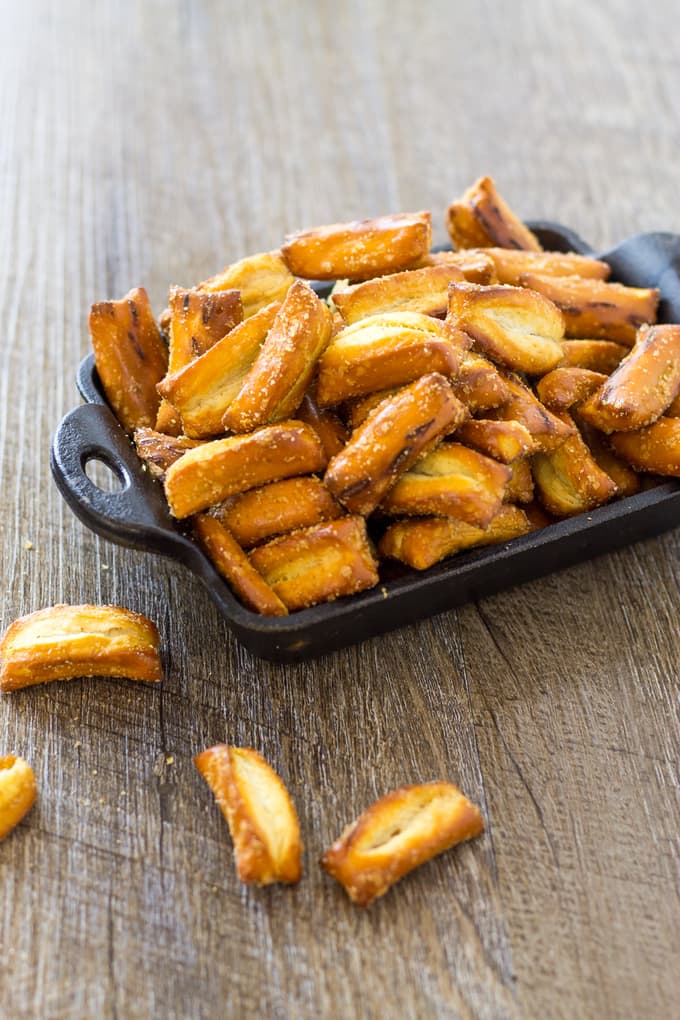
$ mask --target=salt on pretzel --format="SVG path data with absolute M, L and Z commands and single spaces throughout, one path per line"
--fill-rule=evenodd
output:
M 420 454 L 446 432 L 461 423 L 467 413 L 463 405 L 458 401 L 446 379 L 440 374 L 433 373 L 425 376 L 382 401 L 352 435 L 346 447 L 329 462 L 324 478 L 325 484 L 336 498 L 353 513 L 367 515 L 373 511 L 396 481 L 418 458 Z
M 435 372 L 448 376 L 457 376 L 463 354 L 470 341 L 465 335 L 437 319 L 414 312 L 401 312 L 369 316 L 348 327 L 333 339 L 320 359 L 316 393 L 319 406 L 325 407 L 356 397 L 409 383 L 423 375 Z
M 230 403 L 222 418 L 223 428 L 238 432 L 245 432 L 262 425 L 273 423 L 291 416 L 301 403 L 319 358 L 331 338 L 332 317 L 327 305 L 319 299 L 312 289 L 301 280 L 297 280 L 290 288 L 272 324 L 268 334 L 239 391 Z
M 663 416 L 650 425 L 637 431 L 613 434 L 608 438 L 614 452 L 638 471 L 680 477 L 680 419 Z
M 22 758 L 12 755 L 0 756 L 0 841 L 4 840 L 26 815 L 36 801 L 37 791 L 34 774 L 29 764 Z
M 572 338 L 600 338 L 631 346 L 635 343 L 638 328 L 643 324 L 656 322 L 659 291 L 654 289 L 628 287 L 618 283 L 610 283 L 595 279 L 586 279 L 574 276 L 556 277 L 528 272 L 520 275 L 519 284 L 542 294 L 559 307 L 564 316 L 566 336 Z
M 454 281 L 465 281 L 466 277 L 458 266 L 446 263 L 392 274 L 358 284 L 348 289 L 333 292 L 333 302 L 346 324 L 350 325 L 372 315 L 406 311 L 433 316 L 442 316 L 446 313 L 448 285 Z
M 626 345 L 604 340 L 579 339 L 575 340 L 562 340 L 562 346 L 563 358 L 557 367 L 576 367 L 589 370 L 607 375 L 614 371 L 623 358 L 629 353 L 629 349 Z
M 44 682 L 90 676 L 113 676 L 158 683 L 162 678 L 159 650 L 160 640 L 156 626 L 146 617 L 117 606 L 85 605 L 56 605 L 17 619 L 9 627 L 0 643 L 0 690 L 11 691 Z
M 354 903 L 366 907 L 412 870 L 459 843 L 483 833 L 484 823 L 479 809 L 466 798 L 456 786 L 447 782 L 432 782 L 418 785 L 405 786 L 390 792 L 371 805 L 356 821 L 350 824 L 322 858 L 321 867 L 342 885 Z
M 193 519 L 193 529 L 198 542 L 219 573 L 227 582 L 232 590 L 247 607 L 263 615 L 276 616 L 287 615 L 286 607 L 250 562 L 246 554 L 237 542 L 227 527 L 216 518 L 207 514 L 197 514 Z
M 539 454 L 533 457 L 532 469 L 539 499 L 543 506 L 556 517 L 564 517 L 585 512 L 605 503 L 617 493 L 616 483 L 597 464 L 579 431 L 575 429 L 573 434 L 557 449 L 547 454 Z M 563 412 L 559 415 L 567 424 L 574 424 L 567 412 Z
M 601 385 L 580 408 L 579 413 L 590 424 L 605 433 L 638 430 L 651 424 L 659 418 L 680 393 L 680 325 L 659 325 L 640 329 L 636 345 L 608 379 L 603 379 Z
M 295 884 L 300 880 L 302 872 L 302 845 L 298 817 L 288 791 L 280 777 L 256 750 L 220 744 L 205 750 L 193 759 L 197 769 L 210 788 L 221 811 L 227 821 L 233 842 L 237 873 L 241 883 L 263 885 L 275 883 Z
M 343 512 L 322 482 L 316 476 L 301 476 L 282 480 L 251 490 L 227 500 L 214 509 L 213 515 L 225 525 L 242 548 L 249 549 L 282 534 L 341 517 Z
M 447 227 L 454 247 L 463 249 L 495 246 L 541 251 L 541 246 L 535 234 L 518 218 L 499 194 L 492 177 L 486 176 L 478 179 L 461 197 L 450 205 L 447 211 Z
M 446 517 L 429 517 L 402 519 L 389 526 L 379 544 L 379 553 L 386 557 L 399 560 L 416 570 L 425 570 L 441 560 L 465 549 L 506 542 L 534 530 L 533 526 L 523 511 L 517 506 L 508 504 L 501 506 L 486 528 L 477 527 L 458 519 Z
M 151 310 L 147 293 L 142 287 L 131 290 L 122 300 L 100 302 L 92 305 L 89 318 L 89 327 L 97 371 L 109 403 L 122 426 L 130 434 L 138 427 L 155 427 L 160 399 L 155 387 L 167 372 L 168 352 Z
M 283 300 L 294 279 L 278 251 L 252 255 L 227 266 L 222 272 L 202 282 L 196 289 L 200 291 L 217 292 L 234 289 L 240 292 L 243 308 L 243 316 L 247 319 L 266 306 Z
M 548 276 L 575 276 L 603 280 L 608 280 L 612 268 L 605 262 L 589 256 L 569 252 L 534 251 L 495 247 L 484 247 L 483 252 L 492 262 L 495 268 L 498 280 L 501 284 L 519 285 L 521 273 L 533 272 Z
M 415 213 L 400 213 L 359 221 L 321 226 L 288 235 L 281 249 L 283 259 L 293 275 L 307 279 L 330 280 L 344 279 L 349 280 L 366 279 L 409 268 L 429 251 L 431 244 L 431 214 L 426 211 Z
M 187 435 L 197 439 L 217 435 L 225 431 L 222 421 L 225 412 L 240 390 L 264 342 L 281 306 L 273 303 L 258 311 L 236 327 L 201 356 L 186 367 L 162 380 L 158 387 L 159 392 L 178 412 Z
M 455 430 L 456 439 L 483 454 L 505 464 L 509 464 L 536 451 L 539 446 L 527 428 L 518 421 L 497 421 L 485 419 L 468 419 Z
M 468 351 L 462 357 L 458 374 L 451 382 L 455 394 L 469 409 L 474 414 L 487 411 L 501 406 L 511 398 L 510 389 L 496 367 L 489 360 L 478 354 Z
M 197 447 L 201 441 L 189 439 L 188 437 L 171 435 L 147 428 L 140 428 L 135 431 L 133 438 L 136 450 L 140 459 L 154 477 L 160 480 L 164 479 L 167 468 L 182 456 L 190 449 Z
M 569 437 L 575 433 L 576 429 L 573 423 L 569 423 L 547 409 L 521 381 L 515 374 L 509 373 L 503 377 L 510 394 L 509 398 L 498 408 L 492 408 L 487 411 L 487 417 L 497 420 L 511 420 L 518 421 L 526 427 L 538 444 L 541 452 L 549 452 L 557 448 Z
M 466 282 L 454 283 L 449 286 L 448 313 L 447 320 L 470 336 L 478 350 L 502 365 L 532 374 L 543 374 L 556 366 L 563 356 L 560 342 L 564 335 L 564 321 L 561 313 L 555 305 L 541 295 L 523 288 L 498 285 L 486 287 Z
M 319 438 L 309 426 L 299 421 L 289 421 L 266 426 L 251 433 L 207 442 L 188 452 L 168 468 L 165 479 L 165 490 L 171 512 L 176 518 L 184 518 L 213 506 L 232 496 L 272 481 L 322 470 L 326 466 L 327 459 Z
M 364 519 L 356 516 L 345 516 L 278 538 L 253 550 L 250 554 L 251 562 L 290 611 L 301 609 L 349 595 L 374 586 L 379 580 L 376 563 L 368 540 Z
M 536 385 L 536 393 L 542 403 L 551 410 L 558 411 L 567 410 L 576 404 L 580 404 L 600 387 L 608 379 L 605 374 L 573 366 L 558 367 L 541 378 Z

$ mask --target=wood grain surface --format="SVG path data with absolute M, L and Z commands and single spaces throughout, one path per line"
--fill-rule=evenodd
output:
M 39 804 L 0 849 L 0 1016 L 4 1018 L 423 1018 L 672 1018 L 678 1016 L 680 939 L 678 891 L 678 531 L 311 663 L 282 667 L 258 661 L 236 644 L 198 583 L 178 565 L 106 544 L 81 526 L 62 501 L 48 473 L 49 439 L 61 416 L 77 402 L 73 372 L 87 348 L 86 317 L 90 303 L 144 284 L 159 311 L 169 283 L 189 285 L 244 254 L 276 247 L 289 229 L 397 210 L 433 209 L 437 242 L 443 242 L 445 204 L 485 171 L 523 216 L 562 220 L 602 249 L 639 230 L 680 230 L 680 67 L 672 33 L 677 14 L 669 0 L 644 6 L 632 0 L 408 3 L 398 0 L 278 2 L 4 0 L 0 44 L 0 306 L 4 310 L 0 375 L 0 624 L 59 600 L 116 602 L 155 618 L 162 633 L 167 678 L 158 690 L 100 678 L 56 684 L 0 697 L 0 753 L 22 753 L 36 768 Z M 321 852 L 368 802 L 397 784 L 450 777 L 483 809 L 488 832 L 416 872 L 367 912 L 358 911 L 316 865 Z M 281 771 L 299 807 L 307 850 L 304 881 L 295 889 L 247 890 L 235 881 L 228 831 L 191 760 L 196 751 L 223 740 L 257 747 Z

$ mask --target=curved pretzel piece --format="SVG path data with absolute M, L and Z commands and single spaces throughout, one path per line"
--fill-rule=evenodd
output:
M 19 824 L 34 804 L 37 793 L 34 773 L 30 766 L 24 759 L 11 755 L 0 757 L 0 842 Z

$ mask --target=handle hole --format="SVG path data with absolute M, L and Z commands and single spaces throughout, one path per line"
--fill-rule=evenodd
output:
M 101 456 L 95 456 L 88 457 L 83 466 L 85 473 L 90 481 L 100 490 L 109 493 L 119 493 L 128 487 L 129 482 L 122 470 L 116 465 Z

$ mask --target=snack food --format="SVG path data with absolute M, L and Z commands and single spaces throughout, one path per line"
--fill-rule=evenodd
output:
M 29 764 L 22 758 L 12 755 L 0 756 L 0 841 L 6 838 L 25 816 L 34 804 L 37 793 L 34 773 Z

